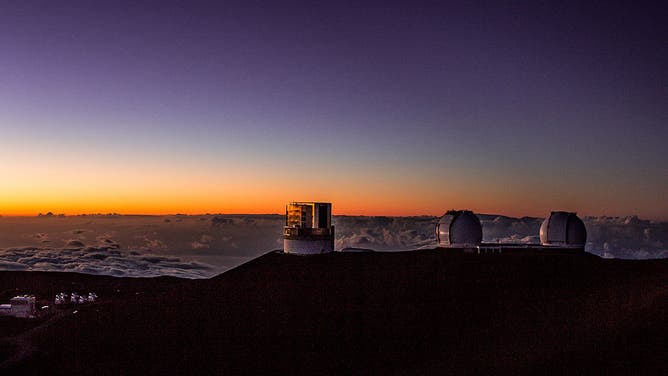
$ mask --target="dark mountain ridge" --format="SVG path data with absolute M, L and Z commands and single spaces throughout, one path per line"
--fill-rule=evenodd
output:
M 457 254 L 443 250 L 425 250 L 412 252 L 340 253 L 312 256 L 297 256 L 271 252 L 208 280 L 185 280 L 173 278 L 120 278 L 64 273 L 0 272 L 3 300 L 15 292 L 29 292 L 48 297 L 62 290 L 96 290 L 101 300 L 87 306 L 63 310 L 29 322 L 0 318 L 3 331 L 0 349 L 3 370 L 57 374 L 88 373 L 305 373 L 309 374 L 410 373 L 626 373 L 655 374 L 663 370 L 668 329 L 668 260 L 609 260 L 585 253 L 570 255 L 487 255 Z

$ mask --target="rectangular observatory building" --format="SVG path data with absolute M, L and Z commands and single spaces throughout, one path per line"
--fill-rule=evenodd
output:
M 317 254 L 331 252 L 334 250 L 334 227 L 331 223 L 331 203 L 315 202 L 290 202 L 286 207 L 286 219 L 283 236 L 284 240 L 284 252 L 298 254 Z

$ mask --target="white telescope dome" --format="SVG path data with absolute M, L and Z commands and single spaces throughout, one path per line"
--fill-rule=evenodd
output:
M 482 241 L 482 227 L 479 219 L 472 211 L 464 210 L 451 210 L 441 217 L 436 227 L 436 235 L 439 247 L 455 247 L 478 246 Z
M 575 213 L 562 211 L 554 211 L 545 219 L 540 228 L 540 240 L 542 245 L 582 246 L 586 244 L 587 233 L 586 228 L 583 222 Z

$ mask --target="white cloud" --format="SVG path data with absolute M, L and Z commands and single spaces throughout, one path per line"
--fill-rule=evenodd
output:
M 180 216 L 169 222 L 164 222 L 165 217 L 123 217 L 68 217 L 53 222 L 36 219 L 20 219 L 0 218 L 6 230 L 0 235 L 0 261 L 0 270 L 62 270 L 122 276 L 145 276 L 168 275 L 191 277 L 208 277 L 269 251 L 282 248 L 282 228 L 284 220 L 282 215 L 220 215 L 216 216 Z M 336 230 L 335 249 L 350 247 L 373 249 L 378 251 L 408 250 L 436 247 L 434 231 L 438 217 L 381 217 L 335 216 L 333 220 Z M 629 258 L 668 258 L 668 223 L 647 221 L 634 217 L 583 217 L 588 231 L 587 251 L 606 257 Z M 485 242 L 537 243 L 542 218 L 516 218 L 494 215 L 480 215 Z M 85 231 L 88 239 L 72 238 L 73 232 Z
M 9 270 L 66 271 L 129 277 L 148 277 L 166 275 L 189 278 L 201 278 L 213 275 L 217 271 L 209 265 L 199 262 L 190 262 L 184 261 L 177 257 L 170 257 L 134 252 L 125 252 L 107 247 L 89 247 L 78 249 L 67 248 L 57 249 L 27 247 L 23 248 L 8 248 L 0 251 L 0 269 Z

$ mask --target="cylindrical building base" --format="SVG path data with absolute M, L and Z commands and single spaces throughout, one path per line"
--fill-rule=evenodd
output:
M 333 237 L 328 239 L 284 239 L 284 253 L 303 254 L 318 254 L 332 252 L 334 251 L 334 241 Z

